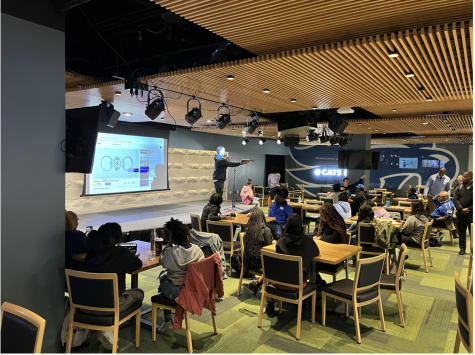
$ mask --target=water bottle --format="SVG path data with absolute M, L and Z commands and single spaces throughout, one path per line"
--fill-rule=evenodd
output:
M 298 203 L 300 206 L 301 202 L 301 198 L 299 195 L 298 199 Z

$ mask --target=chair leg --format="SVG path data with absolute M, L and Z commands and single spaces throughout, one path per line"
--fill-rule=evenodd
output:
M 314 323 L 315 323 L 315 316 L 316 300 L 316 292 L 313 296 L 312 294 L 312 306 L 311 311 L 312 313 L 311 318 L 311 322 Z
M 240 296 L 241 287 L 243 278 L 243 266 L 242 268 L 243 264 L 241 267 L 241 270 L 240 277 L 239 281 L 237 293 L 237 296 Z
M 458 331 L 457 332 L 455 342 L 454 350 L 453 353 L 459 353 L 460 341 L 460 337 Z
M 345 302 L 345 317 L 348 318 L 349 316 L 349 304 Z
M 349 260 L 347 259 L 345 262 L 345 269 L 346 279 L 350 278 L 349 277 L 349 273 L 348 264 Z
M 386 252 L 386 274 L 389 275 L 389 253 L 387 249 Z
M 65 353 L 71 353 L 72 340 L 73 332 L 73 327 L 71 321 L 68 328 L 68 334 L 67 338 L 66 347 Z
M 378 305 L 380 318 L 381 322 L 382 330 L 384 333 L 386 330 L 384 317 L 382 303 L 381 298 L 378 299 Z
M 405 328 L 404 320 L 403 307 L 402 302 L 402 298 L 400 292 L 396 292 L 397 301 L 398 305 L 399 315 L 400 317 L 401 327 Z
M 361 320 L 362 314 L 362 307 L 361 305 L 358 309 L 358 315 Z
M 189 353 L 193 353 L 192 341 L 191 334 L 189 317 L 189 313 L 185 310 L 184 309 L 185 317 L 186 333 L 187 339 L 188 351 Z
M 356 305 L 356 302 L 354 302 L 353 305 L 354 319 L 355 323 L 355 327 L 357 342 L 359 344 L 361 344 L 361 338 L 359 320 L 358 313 L 358 309 Z
M 152 302 L 152 341 L 156 342 L 156 336 L 157 328 L 156 330 L 157 316 L 157 307 Z
M 265 286 L 263 286 L 264 288 L 262 291 L 261 301 L 259 313 L 258 322 L 258 328 L 261 328 L 263 313 L 264 304 L 266 296 L 265 298 Z
M 453 231 L 451 230 L 449 230 L 449 234 L 451 239 L 451 243 L 453 247 L 454 246 L 453 233 Z
M 283 303 L 280 299 L 279 304 L 279 314 L 282 314 Z
M 298 303 L 298 307 L 297 324 L 297 328 L 296 339 L 299 340 L 300 338 L 301 319 L 302 311 L 302 299 L 300 299 Z
M 425 272 L 428 273 L 427 261 L 426 258 L 425 249 L 422 249 L 422 253 L 424 262 Z
M 136 324 L 136 338 L 135 345 L 138 349 L 140 342 L 140 335 L 141 317 L 141 312 L 139 311 L 136 316 L 135 322 Z M 156 330 L 155 332 L 152 333 L 156 333 Z
M 212 313 L 214 312 L 211 312 L 213 325 L 214 331 L 215 336 L 217 333 L 218 335 L 218 332 L 217 327 L 215 314 Z
M 326 293 L 322 293 L 322 322 L 322 326 L 325 326 L 326 314 Z
M 473 262 L 473 258 L 471 254 L 469 260 L 468 272 L 467 281 L 467 289 L 470 289 L 470 278 L 472 275 Z
M 428 249 L 427 248 L 429 256 L 430 266 L 433 267 L 430 248 L 429 246 Z
M 117 323 L 114 327 L 113 336 L 113 342 L 112 353 L 117 353 L 118 342 L 119 328 L 118 324 Z

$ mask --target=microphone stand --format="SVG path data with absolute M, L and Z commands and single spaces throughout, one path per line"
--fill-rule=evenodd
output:
M 235 193 L 235 176 L 237 171 L 236 169 L 238 168 L 234 167 L 233 170 L 234 170 L 233 181 L 233 187 L 232 202 L 232 206 L 231 211 L 242 210 L 244 209 L 240 208 L 239 208 L 235 206 L 235 202 L 236 198 Z M 241 177 L 242 179 L 242 176 Z

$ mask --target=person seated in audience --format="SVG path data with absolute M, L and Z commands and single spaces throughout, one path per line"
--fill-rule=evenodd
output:
M 458 234 L 456 229 L 453 223 L 453 215 L 455 211 L 455 206 L 449 197 L 449 193 L 446 191 L 441 191 L 438 195 L 434 196 L 432 200 L 435 204 L 436 208 L 430 216 L 434 219 L 432 226 L 434 228 L 447 228 L 452 231 L 454 238 L 458 238 Z
M 224 220 L 228 218 L 225 216 L 221 216 L 220 209 L 221 209 L 221 205 L 223 201 L 222 195 L 218 193 L 213 193 L 210 197 L 208 204 L 204 206 L 203 211 L 201 217 L 201 227 L 203 232 L 207 232 L 207 228 L 206 223 L 207 220 L 214 221 Z
M 273 239 L 271 231 L 266 225 L 265 216 L 261 209 L 255 209 L 251 214 L 248 222 L 246 226 L 246 230 L 244 238 L 244 270 L 261 269 L 261 257 L 260 252 L 262 248 L 273 243 Z
M 88 235 L 88 243 L 90 249 L 85 258 L 86 268 L 86 272 L 99 273 L 113 273 L 117 274 L 119 297 L 119 308 L 121 312 L 125 310 L 138 301 L 142 301 L 144 297 L 144 292 L 140 289 L 132 289 L 126 290 L 126 273 L 136 271 L 142 267 L 142 262 L 138 255 L 134 255 L 132 251 L 123 247 L 116 245 L 121 242 L 122 232 L 120 225 L 116 223 L 106 223 L 99 228 L 98 231 L 93 230 Z M 113 340 L 113 331 L 100 331 L 98 338 L 106 349 L 112 350 Z M 82 310 L 87 313 L 97 314 L 97 311 L 92 311 Z
M 416 244 L 421 246 L 425 225 L 429 222 L 428 213 L 421 199 L 416 201 L 411 202 L 411 212 L 409 217 L 401 224 L 398 235 L 398 243 L 399 245 L 403 243 L 410 246 Z
M 333 198 L 333 202 L 335 205 L 338 201 L 338 198 L 341 193 L 342 195 L 341 187 L 339 183 L 332 185 L 332 192 L 328 192 L 327 195 L 327 197 L 331 197 Z
M 243 186 L 243 187 L 240 193 L 241 198 L 244 205 L 256 205 L 259 203 L 256 201 L 254 201 L 254 196 L 252 188 L 253 184 L 251 179 L 248 179 L 247 185 Z
M 77 230 L 79 218 L 74 212 L 70 211 L 66 211 L 65 214 L 65 268 L 68 269 L 83 271 L 85 270 L 85 266 L 83 262 L 79 261 L 73 259 L 73 255 L 78 254 L 86 253 L 90 250 L 87 245 L 87 237 L 85 233 L 81 231 Z
M 345 223 L 342 217 L 338 212 L 333 205 L 329 203 L 325 203 L 320 210 L 320 222 L 318 230 L 314 230 L 314 236 L 316 233 L 316 239 L 321 240 L 328 243 L 337 244 L 342 243 L 347 244 L 348 241 L 346 231 Z
M 418 199 L 417 195 L 416 194 L 416 189 L 411 187 L 411 188 L 408 189 L 407 194 L 407 198 L 410 199 Z
M 285 227 L 286 222 L 288 218 L 293 212 L 292 207 L 288 205 L 286 200 L 288 196 L 288 190 L 284 188 L 280 188 L 276 190 L 275 199 L 273 203 L 270 207 L 268 211 L 268 217 L 276 217 L 276 220 L 269 223 L 268 222 L 268 226 L 271 230 L 274 238 L 277 240 L 282 232 L 281 230 L 279 234 L 279 226 L 281 225 Z
M 352 215 L 355 216 L 360 207 L 368 200 L 368 196 L 364 189 L 364 185 L 360 184 L 359 183 L 356 187 L 356 196 L 351 200 L 353 200 L 352 211 Z
M 356 239 L 358 231 L 358 224 L 361 223 L 370 223 L 375 222 L 375 215 L 374 211 L 369 204 L 365 204 L 360 207 L 358 214 L 358 218 L 357 221 L 352 224 L 348 230 L 348 231 L 351 235 L 351 239 L 350 243 L 351 245 L 355 245 L 356 243 Z
M 338 197 L 338 201 L 337 203 L 333 205 L 339 214 L 342 216 L 343 220 L 346 220 L 351 218 L 351 207 L 348 201 L 348 196 L 345 194 L 340 194 Z
M 287 218 L 285 232 L 282 237 L 277 241 L 276 248 L 276 252 L 282 254 L 302 257 L 303 287 L 307 286 L 307 281 L 309 274 L 309 269 L 313 258 L 319 256 L 320 254 L 319 248 L 312 238 L 304 233 L 303 224 L 301 216 L 297 214 L 292 214 Z M 263 282 L 263 276 L 261 276 L 258 281 L 254 281 L 248 284 L 243 285 L 244 289 L 254 295 L 256 295 Z M 268 297 L 268 300 L 265 312 L 270 318 L 274 317 L 274 311 L 275 307 L 273 298 Z M 275 285 L 277 288 L 289 291 L 297 290 L 297 288 L 279 285 Z M 317 272 L 317 279 L 321 280 L 321 276 L 320 278 Z
M 164 269 L 160 274 L 160 284 L 159 291 L 167 298 L 175 300 L 179 295 L 180 290 L 186 274 L 189 264 L 205 259 L 202 251 L 198 246 L 191 243 L 191 239 L 190 232 L 187 226 L 177 219 L 172 218 L 165 223 L 165 227 L 169 234 L 168 243 L 160 255 L 160 262 Z M 171 331 L 173 323 L 172 318 L 172 311 L 164 309 L 164 323 L 156 330 L 159 332 Z
M 381 218 L 390 219 L 391 217 L 389 213 L 385 208 L 381 206 L 377 206 L 377 204 L 372 200 L 368 200 L 364 203 L 367 205 L 373 208 L 374 216 L 376 218 Z

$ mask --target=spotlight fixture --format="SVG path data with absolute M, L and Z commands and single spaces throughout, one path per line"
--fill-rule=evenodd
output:
M 312 109 L 312 110 L 316 110 L 319 108 L 317 106 L 313 106 Z
M 229 107 L 223 104 L 218 108 L 217 112 L 216 127 L 222 130 L 231 122 L 230 112 Z M 221 108 L 225 108 L 227 111 L 228 112 L 220 115 L 220 110 Z
M 151 89 L 153 90 L 149 90 L 148 94 L 147 107 L 145 111 L 145 113 L 151 120 L 155 120 L 165 109 L 165 105 L 163 97 L 163 93 L 160 90 L 156 89 Z M 154 101 L 150 102 L 150 93 L 153 91 L 158 91 L 160 96 L 160 97 L 155 99 Z
M 293 103 L 297 102 L 296 101 L 296 99 L 293 98 L 289 100 L 292 102 Z
M 263 89 L 263 92 L 267 94 L 268 93 L 270 93 L 270 90 L 268 89 Z
M 120 96 L 121 94 L 121 92 L 120 91 L 116 91 L 115 94 L 116 96 Z
M 416 76 L 415 75 L 412 70 L 409 70 L 409 72 L 405 72 L 405 76 L 408 78 Z
M 372 128 L 369 126 L 366 128 L 369 130 Z
M 393 112 L 396 112 L 398 110 L 396 109 L 392 109 Z
M 246 126 L 245 130 L 250 134 L 253 134 L 255 131 L 259 126 L 258 122 L 259 120 L 259 118 L 256 112 L 252 112 L 247 116 L 246 121 Z M 249 117 L 253 118 L 252 119 L 251 122 L 249 122 Z
M 433 101 L 432 96 L 431 98 L 430 96 L 426 98 L 427 103 L 428 102 L 432 102 Z
M 185 118 L 186 122 L 190 124 L 192 126 L 202 117 L 201 108 L 201 104 L 199 100 L 193 97 L 188 100 L 187 105 L 187 112 L 188 112 L 185 116 Z M 189 103 L 192 99 L 198 102 L 198 107 L 192 108 L 194 109 L 189 110 Z
M 265 144 L 266 142 L 266 138 L 260 138 L 259 143 L 261 145 Z
M 230 81 L 234 80 L 234 76 L 230 75 L 229 74 L 226 78 L 229 80 L 232 80 Z
M 124 112 L 124 114 L 123 112 L 124 116 L 130 116 L 133 114 L 129 112 Z
M 315 130 L 310 130 L 312 131 L 308 131 L 308 133 L 306 137 L 306 140 L 309 142 L 311 142 L 317 139 L 318 139 L 318 134 L 316 134 Z
M 320 138 L 320 143 L 322 144 L 328 142 L 330 139 L 330 137 L 326 135 L 326 131 L 324 130 L 323 129 L 322 136 Z
M 279 137 L 276 141 L 276 143 L 280 145 L 282 142 L 280 138 Z
M 247 145 L 245 144 L 249 143 L 250 140 L 248 138 L 244 138 L 242 142 L 243 145 Z
M 399 55 L 398 51 L 397 50 L 396 48 L 394 51 L 390 51 L 389 49 L 388 53 L 388 57 L 393 58 L 398 57 Z
M 331 137 L 330 142 L 331 145 L 334 145 L 339 144 L 339 139 L 340 139 L 339 137 L 334 135 L 335 136 Z
M 339 140 L 339 146 L 346 146 L 348 143 L 348 138 L 345 136 L 341 136 Z

